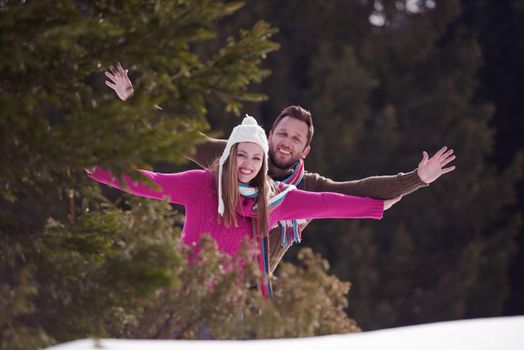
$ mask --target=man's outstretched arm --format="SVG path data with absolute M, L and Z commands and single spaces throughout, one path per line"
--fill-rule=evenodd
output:
M 422 159 L 417 169 L 408 173 L 402 173 L 392 176 L 376 176 L 354 181 L 338 182 L 314 173 L 306 173 L 300 188 L 310 191 L 321 192 L 336 192 L 350 195 L 370 197 L 378 199 L 391 199 L 408 194 L 431 183 L 447 172 L 453 171 L 455 166 L 444 168 L 447 164 L 455 159 L 452 151 L 444 147 L 430 158 L 424 150 Z M 196 145 L 196 149 L 193 155 L 184 156 L 204 168 L 208 168 L 221 155 L 227 144 L 227 140 L 215 139 L 204 135 L 204 140 Z M 128 75 L 128 70 L 117 63 L 116 67 L 112 66 L 105 73 L 107 78 L 106 85 L 115 91 L 118 97 L 124 101 L 131 97 L 134 93 L 133 87 Z
M 441 176 L 454 170 L 455 166 L 445 167 L 456 158 L 452 149 L 448 150 L 447 147 L 442 147 L 431 159 L 426 152 L 423 152 L 423 158 L 416 169 L 408 173 L 400 173 L 396 175 L 386 176 L 375 176 L 366 178 L 359 180 L 339 182 L 327 178 L 315 173 L 306 173 L 300 188 L 305 190 L 319 192 L 334 192 L 358 196 L 370 197 L 378 199 L 391 199 L 400 196 L 404 196 L 420 188 L 425 187 L 436 180 Z
M 227 140 L 212 138 L 202 133 L 204 139 L 195 144 L 195 152 L 192 154 L 184 155 L 185 158 L 197 164 L 203 168 L 209 168 L 217 158 L 221 156 L 227 144 Z
M 188 155 L 184 155 L 184 157 L 194 162 L 203 168 L 209 168 L 213 163 L 222 153 L 228 141 L 219 139 L 212 138 L 202 134 L 203 140 L 196 144 L 194 154 Z M 105 73 L 107 79 L 105 83 L 108 87 L 112 89 L 122 101 L 125 101 L 131 97 L 134 93 L 133 85 L 128 76 L 128 70 L 123 68 L 121 64 L 117 63 L 114 67 L 112 64 Z

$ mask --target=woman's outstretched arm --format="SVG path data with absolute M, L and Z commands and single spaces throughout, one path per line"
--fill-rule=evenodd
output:
M 88 171 L 88 176 L 97 181 L 140 197 L 145 197 L 160 200 L 166 199 L 170 202 L 185 205 L 189 204 L 194 199 L 195 199 L 205 186 L 205 182 L 207 178 L 207 172 L 204 170 L 193 170 L 177 173 L 158 173 L 146 170 L 136 170 L 153 182 L 158 188 L 153 188 L 141 182 L 132 179 L 128 176 L 123 176 L 123 184 L 110 172 L 99 167 L 92 171 Z
M 297 190 L 293 190 L 287 194 L 282 204 L 273 211 L 271 215 L 277 220 L 302 219 L 337 218 L 359 218 L 382 219 L 385 203 L 383 200 L 352 196 L 329 192 L 312 192 Z

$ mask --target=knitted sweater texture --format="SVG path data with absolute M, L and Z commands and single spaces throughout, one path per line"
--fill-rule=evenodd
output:
M 405 173 L 399 173 L 395 175 L 379 176 L 373 176 L 358 180 L 344 181 L 336 181 L 318 174 L 306 171 L 298 189 L 315 192 L 334 192 L 349 195 L 375 198 L 378 199 L 391 199 L 402 195 L 406 195 L 428 185 L 421 181 L 416 170 Z M 221 155 L 227 142 L 226 140 L 212 138 L 205 136 L 203 142 L 197 144 L 194 154 L 186 157 L 204 168 L 209 168 L 214 161 Z M 281 245 L 280 229 L 275 229 L 270 232 L 270 250 L 271 254 L 270 271 L 275 269 L 289 247 Z M 269 168 L 268 174 L 274 180 L 278 181 L 286 178 L 292 173 L 294 165 L 286 169 L 282 169 L 273 164 L 270 159 L 268 166 Z
M 217 211 L 218 203 L 215 182 L 213 173 L 208 170 L 192 170 L 184 172 L 167 174 L 141 170 L 139 172 L 160 187 L 155 190 L 142 183 L 134 181 L 128 177 L 124 177 L 125 186 L 121 185 L 119 181 L 109 172 L 98 167 L 94 172 L 89 175 L 94 180 L 125 191 L 135 195 L 160 200 L 165 199 L 171 203 L 179 204 L 185 206 L 186 216 L 182 235 L 183 242 L 189 245 L 200 240 L 203 234 L 208 233 L 217 242 L 219 250 L 228 254 L 233 255 L 237 253 L 245 236 L 251 239 L 252 231 L 251 220 L 248 216 L 253 204 L 253 199 L 241 197 L 237 214 L 238 226 L 227 227 L 217 221 Z M 337 218 L 362 218 L 381 219 L 383 214 L 383 201 L 379 200 L 343 195 L 335 193 L 316 193 L 297 190 L 288 193 L 282 204 L 272 211 L 269 218 L 269 227 L 275 226 L 279 220 L 298 219 Z

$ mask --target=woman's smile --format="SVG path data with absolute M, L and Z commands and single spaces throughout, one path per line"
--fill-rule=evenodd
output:
M 258 144 L 250 142 L 242 142 L 238 144 L 236 158 L 237 156 L 237 176 L 239 181 L 243 183 L 248 183 L 256 177 L 262 166 L 263 161 L 264 153 L 263 149 Z

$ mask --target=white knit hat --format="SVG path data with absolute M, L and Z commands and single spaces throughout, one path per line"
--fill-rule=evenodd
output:
M 219 163 L 218 190 L 218 211 L 219 215 L 223 215 L 224 211 L 224 204 L 222 196 L 222 178 L 223 166 L 230 155 L 230 152 L 233 145 L 242 142 L 250 142 L 255 143 L 262 147 L 265 155 L 266 165 L 268 160 L 268 141 L 264 130 L 259 126 L 254 118 L 246 114 L 246 116 L 243 120 L 242 123 L 234 128 L 228 140 L 223 153 L 220 158 Z

